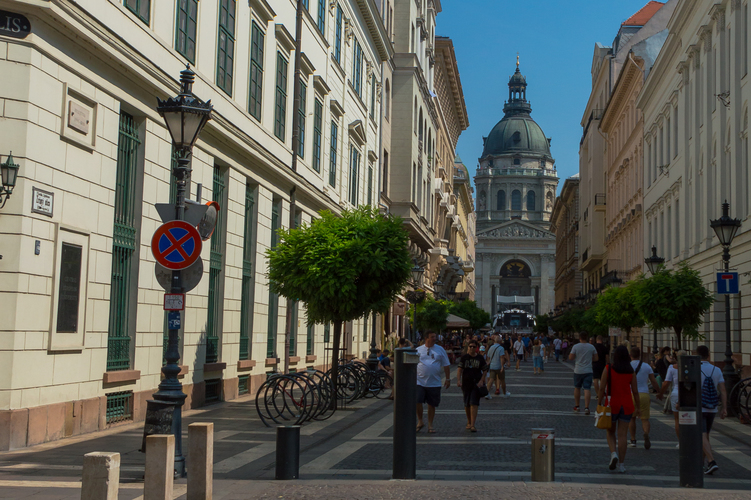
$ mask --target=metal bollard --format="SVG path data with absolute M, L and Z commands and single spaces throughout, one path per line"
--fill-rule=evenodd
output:
M 300 435 L 300 425 L 294 425 L 292 426 L 281 426 L 277 427 L 276 445 L 276 460 L 275 479 L 280 480 L 299 479 L 299 473 Z
M 416 387 L 417 365 L 420 361 L 416 350 L 412 348 L 397 348 L 394 352 L 395 356 L 394 401 L 393 463 L 392 479 L 416 479 Z
M 532 449 L 531 472 L 531 480 L 538 482 L 549 482 L 555 480 L 555 433 L 554 429 L 548 428 L 534 428 L 532 431 Z
M 685 355 L 679 357 L 678 379 L 679 389 L 679 427 L 680 431 L 679 446 L 679 475 L 680 485 L 684 487 L 703 488 L 702 420 L 701 385 L 701 358 L 697 356 Z

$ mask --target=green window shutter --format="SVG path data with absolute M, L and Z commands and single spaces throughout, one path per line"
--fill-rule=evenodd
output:
M 251 50 L 249 104 L 249 113 L 257 120 L 261 121 L 261 112 L 263 80 L 263 63 L 265 35 L 255 21 L 253 21 L 251 32 Z
M 195 63 L 196 42 L 197 30 L 197 20 L 198 0 L 177 0 L 177 5 L 176 34 L 175 49 L 191 63 Z
M 371 206 L 373 205 L 372 201 L 373 181 L 373 167 L 369 165 L 368 170 L 368 176 L 367 187 L 368 191 L 367 196 L 367 205 Z
M 216 84 L 228 94 L 232 96 L 232 83 L 233 71 L 234 51 L 235 7 L 236 9 L 235 0 L 220 0 L 219 13 L 217 67 Z
M 326 10 L 326 6 L 327 0 L 318 0 L 318 11 L 317 26 L 320 32 L 325 36 L 325 26 Z
M 278 312 L 278 295 L 270 291 L 269 296 L 268 321 L 267 344 L 267 357 L 271 358 L 276 356 L 276 343 Z M 278 241 L 277 236 L 277 231 L 280 227 L 280 201 L 275 199 L 272 205 L 271 224 L 271 249 L 275 247 Z
M 221 289 L 221 279 L 224 245 L 224 215 L 227 210 L 219 210 L 217 217 L 216 228 L 211 237 L 208 302 L 208 309 L 206 331 L 207 336 L 206 363 L 214 363 L 218 361 L 219 347 L 219 324 L 223 310 L 223 305 Z M 218 202 L 221 208 L 225 206 L 226 170 L 215 165 L 213 176 L 213 193 L 212 200 Z
M 107 371 L 124 370 L 130 368 L 130 300 L 132 287 L 137 285 L 131 281 L 136 258 L 137 236 L 135 209 L 140 197 L 136 193 L 136 188 L 140 142 L 134 118 L 126 113 L 120 112 L 115 195 L 115 210 L 113 234 L 112 267 L 108 337 L 107 364 Z
M 300 90 L 300 106 L 298 110 L 299 120 L 298 156 L 304 159 L 305 143 L 306 121 L 306 107 L 307 85 L 301 81 Z
M 307 325 L 306 348 L 306 355 L 313 355 L 314 335 L 314 325 Z
M 313 153 L 313 167 L 316 172 L 320 172 L 321 166 L 322 126 L 322 122 L 323 104 L 317 99 L 315 99 L 314 106 Z
M 275 91 L 275 115 L 274 132 L 275 136 L 284 142 L 285 138 L 286 112 L 287 82 L 287 73 L 288 63 L 281 53 L 277 51 L 276 93 Z
M 124 4 L 128 10 L 129 10 L 147 25 L 151 24 L 150 23 L 150 0 L 125 0 Z
M 330 155 L 329 176 L 329 184 L 333 187 L 335 187 L 336 183 L 337 161 L 338 147 L 338 125 L 334 120 L 331 123 Z
M 326 323 L 324 326 L 324 343 L 327 344 L 330 342 L 330 337 L 331 327 L 330 323 Z
M 245 220 L 243 247 L 242 285 L 241 294 L 241 314 L 240 337 L 240 347 L 239 360 L 245 360 L 250 359 L 251 352 L 249 339 L 252 335 L 252 331 L 254 308 L 254 296 L 253 292 L 254 280 L 254 270 L 253 265 L 255 250 L 255 241 L 254 236 L 255 218 L 254 214 L 255 200 L 254 194 L 255 190 L 253 186 L 247 184 L 245 198 Z
M 334 49 L 333 54 L 335 59 L 337 63 L 341 64 L 342 33 L 343 25 L 343 11 L 340 5 L 337 4 L 336 17 Z

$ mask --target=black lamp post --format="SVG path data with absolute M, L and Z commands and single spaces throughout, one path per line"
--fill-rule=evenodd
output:
M 652 246 L 652 254 L 649 258 L 645 258 L 645 262 L 651 274 L 654 276 L 658 271 L 660 266 L 664 264 L 665 259 L 657 255 L 657 251 L 656 246 Z M 653 329 L 654 339 L 653 350 L 653 354 L 656 355 L 659 349 L 657 339 L 657 333 L 656 329 Z
M 0 173 L 2 184 L 0 187 L 0 208 L 3 208 L 5 204 L 11 195 L 16 183 L 19 165 L 15 164 L 11 152 L 4 163 L 0 164 Z
M 741 224 L 740 219 L 731 219 L 729 215 L 729 204 L 727 201 L 722 204 L 722 216 L 718 219 L 710 221 L 710 225 L 715 232 L 723 249 L 724 271 L 728 272 L 730 256 L 729 248 Z M 725 293 L 725 318 L 726 342 L 725 357 L 723 371 L 727 392 L 729 396 L 732 390 L 739 380 L 733 365 L 731 342 L 730 299 L 730 295 Z
M 425 299 L 425 292 L 418 289 L 424 272 L 424 268 L 418 265 L 416 258 L 415 260 L 411 272 L 413 280 L 412 285 L 414 290 L 406 293 L 405 296 L 410 303 L 413 304 L 413 310 L 412 327 L 410 330 L 410 339 L 413 343 L 416 339 L 416 311 L 417 305 Z
M 162 100 L 158 99 L 157 110 L 164 120 L 170 134 L 177 157 L 177 164 L 173 170 L 177 186 L 175 208 L 175 220 L 184 220 L 186 185 L 190 170 L 192 149 L 202 129 L 211 118 L 212 106 L 210 101 L 204 102 L 192 93 L 192 87 L 196 74 L 187 66 L 180 74 L 181 91 L 178 96 Z M 178 379 L 180 368 L 177 363 L 180 358 L 179 347 L 179 328 L 168 330 L 168 345 L 165 355 L 165 365 L 162 369 L 163 379 L 159 385 L 158 390 L 153 396 L 156 401 L 151 406 L 156 411 L 163 411 L 169 408 L 172 413 L 172 428 L 175 438 L 175 474 L 180 477 L 185 474 L 185 459 L 182 454 L 181 408 L 187 396 L 182 389 L 182 385 Z M 183 293 L 181 270 L 172 271 L 171 293 Z

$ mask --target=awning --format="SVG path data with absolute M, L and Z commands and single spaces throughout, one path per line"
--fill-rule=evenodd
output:
M 470 327 L 470 322 L 467 320 L 452 314 L 449 314 L 447 320 L 447 328 L 465 328 Z

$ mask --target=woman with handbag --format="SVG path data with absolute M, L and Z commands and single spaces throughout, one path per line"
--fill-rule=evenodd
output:
M 611 410 L 611 426 L 607 430 L 607 440 L 611 453 L 609 469 L 614 471 L 618 465 L 618 472 L 625 473 L 625 468 L 624 464 L 628 441 L 627 433 L 632 414 L 640 416 L 639 408 L 634 405 L 634 401 L 639 401 L 638 388 L 628 349 L 624 346 L 619 346 L 613 351 L 612 361 L 604 370 L 598 395 L 598 401 L 601 406 L 609 406 Z
M 467 344 L 468 353 L 463 355 L 459 361 L 457 371 L 457 384 L 462 390 L 464 398 L 464 403 L 467 420 L 467 424 L 466 428 L 472 432 L 477 432 L 475 425 L 479 407 L 480 399 L 488 394 L 488 390 L 485 384 L 486 374 L 489 366 L 486 362 L 484 357 L 478 353 L 479 344 L 477 340 L 472 340 Z

